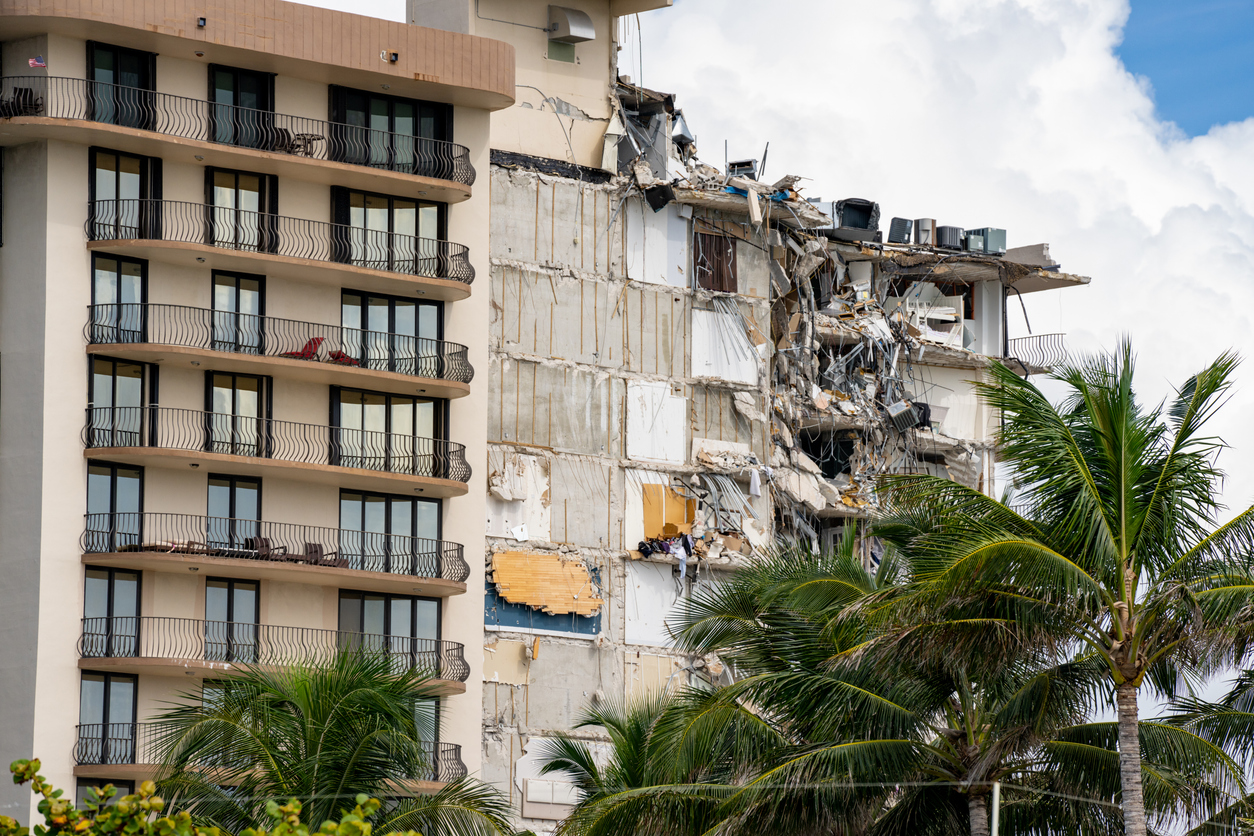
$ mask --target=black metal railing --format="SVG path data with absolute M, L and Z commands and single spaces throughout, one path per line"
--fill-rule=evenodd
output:
M 322 664 L 328 662 L 341 650 L 362 650 L 387 655 L 397 670 L 418 669 L 440 680 L 465 681 L 470 673 L 462 644 L 442 640 L 240 622 L 145 616 L 84 617 L 78 649 L 81 658 L 140 658 L 264 665 Z
M 135 303 L 90 305 L 85 335 L 90 344 L 129 344 L 148 343 L 180 346 L 232 353 L 303 360 L 353 368 L 392 372 L 424 378 L 470 383 L 474 372 L 468 360 L 468 349 L 460 344 L 408 335 L 355 329 L 248 314 L 175 305 Z
M 83 441 L 87 448 L 146 447 L 221 454 L 309 464 L 328 465 L 466 482 L 472 473 L 462 445 L 454 442 L 408 435 L 276 420 L 260 417 L 155 406 L 143 407 L 87 407 Z
M 1051 368 L 1067 361 L 1067 353 L 1065 345 L 1065 335 L 1060 333 L 1048 333 L 1008 339 L 1007 358 L 1021 361 L 1029 366 L 1039 368 Z
M 166 735 L 166 728 L 159 723 L 108 723 L 104 724 L 79 724 L 73 757 L 75 766 L 134 764 L 158 766 L 160 745 Z M 410 778 L 423 781 L 446 782 L 466 775 L 467 771 L 461 756 L 461 746 L 440 742 L 422 742 L 421 747 L 425 755 L 426 767 Z
M 472 283 L 475 275 L 465 245 L 407 234 L 309 220 L 201 203 L 150 199 L 123 199 L 89 201 L 86 231 L 89 241 L 156 240 L 198 244 L 235 251 L 274 255 L 355 266 L 392 273 Z
M 160 513 L 116 513 L 87 514 L 81 544 L 83 554 L 148 552 L 324 566 L 463 582 L 470 575 L 461 544 L 399 534 L 307 526 L 256 520 Z
M 331 161 L 473 185 L 476 175 L 466 147 L 451 142 L 235 106 L 82 79 L 38 76 L 0 78 L 0 117 L 38 116 L 112 124 L 193 140 Z

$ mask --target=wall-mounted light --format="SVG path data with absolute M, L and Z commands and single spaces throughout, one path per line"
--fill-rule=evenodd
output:
M 191 463 L 190 462 L 189 467 L 196 469 L 200 467 L 199 463 Z
M 197 28 L 205 28 L 207 21 L 205 17 L 197 17 Z
M 205 258 L 203 257 L 196 257 L 196 261 L 199 263 L 205 263 Z
M 386 90 L 390 90 L 390 84 L 382 84 L 380 89 Z
M 380 59 L 388 63 L 397 63 L 399 59 L 399 53 L 394 51 L 382 50 L 380 53 Z
M 194 155 L 194 159 L 199 162 L 202 162 L 205 158 L 201 155 Z
M 203 51 L 195 51 L 194 55 L 199 58 L 203 58 L 205 54 Z

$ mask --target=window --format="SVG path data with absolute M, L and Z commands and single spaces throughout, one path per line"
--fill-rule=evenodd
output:
M 264 348 L 264 276 L 230 273 L 215 270 L 212 275 L 213 287 L 213 323 L 212 350 L 238 353 L 261 354 Z
M 208 546 L 216 552 L 249 548 L 257 534 L 260 517 L 261 480 L 252 478 L 210 474 L 208 478 Z
M 145 314 L 147 266 L 146 261 L 93 253 L 92 306 L 92 328 L 91 343 L 96 344 L 136 343 L 145 341 Z
M 340 556 L 346 559 L 352 568 L 380 572 L 394 572 L 435 577 L 438 573 L 441 506 L 439 501 L 351 491 L 340 491 Z
M 85 590 L 83 620 L 83 655 L 91 657 L 132 657 L 138 654 L 138 644 L 140 605 L 140 572 L 96 567 L 86 567 L 85 572 Z
M 278 213 L 278 182 L 276 176 L 212 168 L 206 168 L 207 201 L 211 206 L 209 243 L 219 247 L 260 252 L 276 252 L 278 244 L 277 228 L 274 216 Z
M 213 140 L 221 143 L 254 148 L 269 148 L 273 140 L 274 74 L 216 65 L 209 65 L 209 98 L 212 103 L 211 114 Z
M 86 541 L 86 552 L 91 553 L 115 553 L 139 545 L 141 538 L 143 490 L 143 469 L 137 467 L 94 461 L 88 463 Z
M 394 371 L 434 378 L 443 377 L 442 365 L 436 342 L 442 338 L 442 304 L 345 290 L 342 294 L 342 349 L 365 368 Z
M 262 430 L 262 422 L 270 415 L 270 379 L 265 377 L 209 371 L 206 375 L 207 387 L 207 411 L 211 412 L 206 449 L 215 452 L 244 456 L 263 456 L 268 453 L 263 444 L 265 437 Z
M 136 676 L 85 671 L 81 674 L 78 754 L 80 762 L 94 764 L 134 764 L 135 744 Z
M 331 86 L 331 121 L 337 124 L 331 145 L 332 158 L 340 161 L 420 174 L 435 171 L 440 164 L 446 163 L 429 143 L 422 143 L 421 139 L 452 141 L 452 107 L 446 104 L 407 99 Z
M 440 600 L 355 591 L 341 590 L 339 596 L 339 629 L 341 646 L 385 652 L 396 659 L 398 669 L 423 668 L 435 675 L 438 669 L 438 642 L 440 635 Z
M 88 67 L 91 83 L 89 87 L 89 120 L 150 130 L 155 116 L 154 100 L 151 92 L 155 90 L 155 54 L 126 48 L 88 41 Z
M 438 277 L 442 271 L 439 240 L 445 236 L 446 208 L 444 204 L 350 190 L 340 187 L 332 187 L 332 217 L 337 226 L 337 260 L 368 268 Z
M 116 803 L 124 796 L 134 794 L 134 785 L 133 781 L 106 779 L 77 779 L 75 807 L 80 810 L 85 809 L 89 792 L 93 790 L 99 790 L 108 785 L 112 785 L 116 791 L 115 795 L 108 800 L 109 807 Z
M 93 355 L 90 360 L 91 368 L 88 391 L 90 423 L 88 447 L 127 447 L 142 446 L 144 442 L 145 414 L 150 394 L 155 394 L 157 366 Z
M 258 660 L 257 645 L 257 625 L 259 621 L 259 583 L 254 581 L 214 578 L 207 578 L 206 585 L 205 659 L 211 661 L 254 663 Z
M 825 479 L 833 479 L 842 474 L 851 473 L 851 463 L 862 437 L 854 430 L 844 430 L 829 432 L 814 430 L 802 430 L 797 437 L 798 445 L 820 468 Z
M 728 236 L 697 232 L 695 236 L 695 243 L 693 257 L 694 268 L 699 286 L 707 290 L 737 293 L 736 254 L 735 240 Z
M 430 439 L 442 437 L 444 402 L 430 399 L 333 387 L 333 423 L 338 441 L 337 464 L 343 466 L 435 476 L 440 470 Z
M 127 154 L 99 148 L 91 148 L 89 154 L 90 179 L 89 184 L 90 218 L 91 240 L 128 240 L 160 237 L 160 211 L 149 202 L 161 198 L 162 163 L 160 159 Z

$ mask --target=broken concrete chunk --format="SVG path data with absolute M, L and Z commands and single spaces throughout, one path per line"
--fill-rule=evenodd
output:
M 766 422 L 766 417 L 760 406 L 756 397 L 748 392 L 736 392 L 733 396 L 733 400 L 736 411 L 738 412 L 748 420 Z
M 821 475 L 821 468 L 807 455 L 799 449 L 794 448 L 791 452 L 791 456 L 793 465 L 803 471 L 815 475 Z

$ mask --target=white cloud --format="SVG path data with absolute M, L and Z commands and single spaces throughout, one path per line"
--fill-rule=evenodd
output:
M 675 8 L 641 15 L 643 67 L 634 27 L 621 55 L 623 70 L 646 85 L 676 93 L 704 157 L 721 165 L 725 137 L 732 157 L 758 157 L 769 140 L 768 179 L 791 172 L 811 177 L 806 193 L 827 200 L 855 196 L 878 200 L 886 217 L 933 217 L 953 226 L 1005 226 L 1011 246 L 1047 241 L 1066 270 L 1093 277 L 1091 287 L 1026 297 L 1033 331 L 1067 331 L 1072 349 L 1111 347 L 1120 333 L 1130 333 L 1140 356 L 1141 386 L 1148 401 L 1165 396 L 1168 387 L 1230 347 L 1254 356 L 1254 118 L 1214 128 L 1207 136 L 1188 139 L 1173 124 L 1157 121 L 1149 82 L 1130 75 L 1115 54 L 1129 7 L 1120 0 L 880 0 L 874 3 L 794 2 L 766 5 L 738 0 L 677 0 Z M 1254 440 L 1246 430 L 1254 399 L 1253 359 L 1239 374 L 1237 395 L 1215 426 L 1235 448 L 1222 458 L 1231 475 L 1225 498 L 1234 507 L 1254 501 Z M 1012 335 L 1025 334 L 1017 305 L 1012 308 Z

